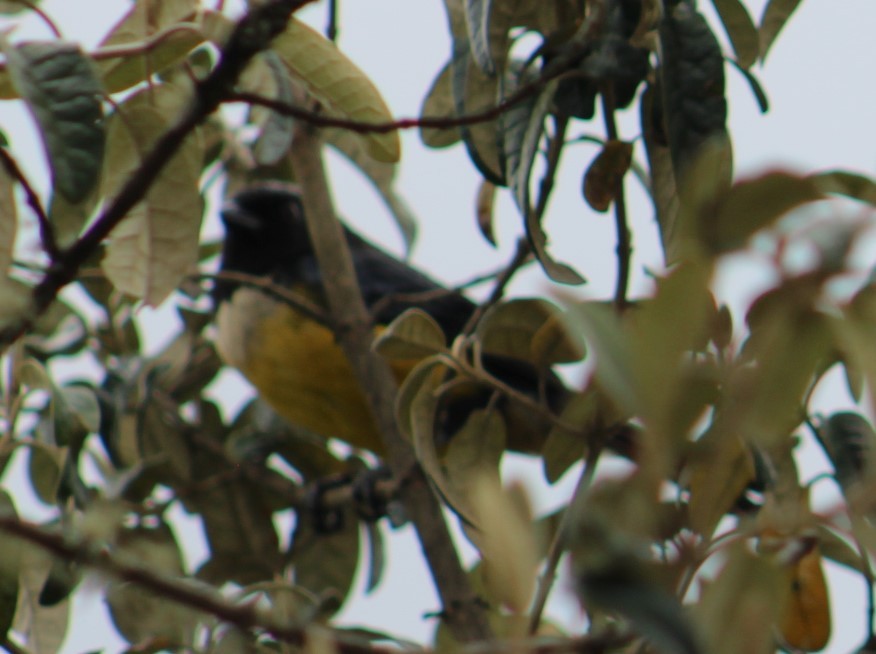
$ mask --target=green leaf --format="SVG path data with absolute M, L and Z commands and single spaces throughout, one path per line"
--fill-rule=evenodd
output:
M 106 57 L 99 48 L 93 55 L 100 59 L 98 66 L 103 84 L 108 92 L 117 93 L 128 89 L 171 67 L 184 61 L 195 48 L 204 43 L 205 38 L 197 24 L 191 23 L 179 23 L 171 26 L 134 44 L 126 42 L 126 45 L 136 46 L 137 50 L 118 57 Z
M 823 193 L 841 195 L 876 207 L 876 182 L 871 178 L 860 174 L 842 170 L 833 170 L 813 175 L 809 177 Z
M 545 128 L 545 121 L 551 110 L 553 97 L 559 82 L 555 80 L 548 83 L 533 102 L 521 102 L 503 115 L 504 149 L 506 164 L 506 176 L 515 201 L 523 217 L 528 239 L 536 257 L 548 276 L 555 282 L 575 285 L 584 283 L 584 278 L 568 265 L 554 260 L 547 251 L 547 237 L 532 206 L 530 195 L 530 179 L 533 166 Z
M 740 0 L 712 0 L 713 4 L 719 15 L 736 54 L 736 63 L 743 69 L 747 69 L 754 64 L 758 57 L 760 46 L 760 39 L 758 31 L 745 6 Z
M 5 639 L 12 625 L 19 599 L 20 587 L 19 583 L 24 545 L 23 541 L 5 532 L 0 532 L 0 551 L 4 552 L 0 560 L 0 639 Z M 0 514 L 7 518 L 18 516 L 11 496 L 4 489 L 0 489 Z
M 839 412 L 831 415 L 819 429 L 819 435 L 834 468 L 837 481 L 845 492 L 856 482 L 864 480 L 872 466 L 872 458 L 876 443 L 876 432 L 867 419 L 858 414 L 850 412 Z
M 102 267 L 107 276 L 117 289 L 141 299 L 153 306 L 160 304 L 196 266 L 203 205 L 198 186 L 203 155 L 200 143 L 196 135 L 187 139 L 147 192 L 144 200 L 137 204 L 111 233 Z M 107 195 L 114 196 L 139 165 L 143 156 L 166 130 L 169 122 L 150 102 L 147 92 L 127 101 L 111 119 L 107 177 L 104 181 Z
M 452 85 L 453 67 L 451 63 L 447 63 L 441 70 L 435 79 L 423 102 L 420 113 L 421 118 L 436 119 L 449 119 L 456 115 L 456 106 L 454 101 Z M 458 142 L 463 137 L 458 127 L 443 129 L 421 127 L 419 131 L 421 141 L 428 147 L 438 149 L 448 147 Z
M 764 114 L 769 111 L 769 100 L 765 90 L 758 79 L 751 70 L 741 67 L 738 62 L 734 60 L 729 60 L 735 69 L 741 74 L 748 84 L 758 104 L 761 113 Z
M 770 0 L 765 7 L 761 19 L 760 30 L 760 47 L 761 59 L 765 60 L 768 52 L 771 48 L 781 30 L 782 30 L 790 17 L 797 8 L 801 0 Z
M 389 359 L 407 359 L 418 360 L 431 355 L 446 352 L 447 348 L 445 335 L 436 321 L 428 313 L 416 308 L 407 310 L 386 327 L 375 341 L 372 347 L 379 353 Z
M 361 549 L 360 529 L 355 515 L 350 508 L 344 510 L 340 520 L 340 528 L 330 533 L 319 533 L 312 527 L 312 520 L 299 518 L 294 532 L 291 555 L 294 567 L 295 582 L 320 598 L 333 597 L 336 601 L 331 604 L 329 614 L 340 608 L 341 603 L 350 593 L 355 576 Z
M 493 59 L 490 40 L 491 14 L 492 0 L 464 0 L 466 23 L 473 59 L 484 74 L 491 76 L 496 75 L 496 64 Z
M 273 41 L 271 47 L 299 79 L 303 81 L 312 93 L 340 115 L 357 121 L 379 123 L 390 123 L 395 119 L 379 92 L 369 78 L 329 40 L 297 19 L 291 17 L 285 31 Z M 399 161 L 401 148 L 398 130 L 393 130 L 385 133 L 373 132 L 362 136 L 371 156 L 380 161 L 391 163 Z
M 696 162 L 702 150 L 709 142 L 726 140 L 727 103 L 725 97 L 724 59 L 719 44 L 707 22 L 688 0 L 683 0 L 667 8 L 658 28 L 662 51 L 660 85 L 663 97 L 663 115 L 668 127 L 668 137 L 676 180 L 683 181 Z
M 758 231 L 773 224 L 786 213 L 804 204 L 825 198 L 817 183 L 810 178 L 802 177 L 788 173 L 777 171 L 737 183 L 717 201 L 717 206 L 700 217 L 701 238 L 713 253 L 719 254 L 743 247 L 751 236 Z
M 67 455 L 66 448 L 60 448 L 40 443 L 35 443 L 29 448 L 28 469 L 28 475 L 36 495 L 46 505 L 54 505 L 57 499 L 58 491 L 61 480 L 63 466 Z
M 259 165 L 268 166 L 276 165 L 288 151 L 292 141 L 294 122 L 292 118 L 269 110 L 268 117 L 262 126 L 260 135 L 253 149 L 253 153 Z M 275 52 L 269 51 L 262 54 L 267 67 L 271 73 L 276 91 L 274 99 L 289 104 L 293 102 L 293 92 L 287 69 Z
M 395 182 L 398 165 L 379 161 L 369 155 L 361 139 L 351 131 L 340 129 L 323 129 L 322 134 L 324 141 L 348 159 L 371 183 L 380 195 L 400 230 L 406 250 L 410 252 L 417 235 L 417 220 L 404 198 L 396 191 Z
M 580 340 L 571 336 L 566 329 L 562 311 L 554 304 L 542 298 L 519 298 L 493 305 L 485 314 L 479 323 L 476 333 L 479 338 L 484 352 L 528 361 L 541 368 L 555 364 L 580 361 L 584 355 Z
M 48 157 L 55 187 L 68 200 L 75 203 L 85 198 L 98 182 L 104 154 L 105 138 L 102 121 L 101 98 L 103 91 L 95 75 L 90 61 L 76 45 L 63 42 L 32 42 L 14 46 L 4 39 L 2 47 L 15 88 L 25 100 L 39 126 Z
M 16 615 L 14 629 L 21 634 L 27 643 L 29 651 L 40 653 L 61 651 L 69 623 L 70 615 L 70 600 L 65 600 L 51 607 L 43 606 L 38 602 L 50 571 L 54 563 L 50 554 L 38 547 L 22 547 L 20 573 L 21 597 Z
M 18 221 L 17 210 L 17 204 L 15 200 L 14 189 L 15 180 L 10 175 L 5 165 L 0 165 L 0 275 L 5 276 L 14 258 L 15 241 Z
M 365 534 L 368 544 L 368 568 L 367 577 L 365 585 L 365 592 L 370 593 L 378 587 L 383 578 L 386 562 L 386 547 L 381 528 L 377 523 L 371 522 L 365 522 Z

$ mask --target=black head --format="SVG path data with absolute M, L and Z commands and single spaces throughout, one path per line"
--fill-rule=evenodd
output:
M 313 253 L 306 227 L 300 195 L 295 186 L 275 183 L 250 187 L 236 194 L 223 205 L 220 213 L 226 232 L 221 261 L 220 271 L 238 272 L 261 277 L 272 276 L 279 280 L 292 274 L 300 259 Z M 214 297 L 218 300 L 227 298 L 235 287 L 234 283 L 220 280 L 215 286 Z

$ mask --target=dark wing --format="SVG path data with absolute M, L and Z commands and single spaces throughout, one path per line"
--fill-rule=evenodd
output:
M 385 324 L 390 322 L 407 309 L 420 308 L 432 316 L 442 328 L 450 340 L 462 330 L 476 306 L 458 292 L 447 289 L 442 285 L 348 230 L 347 235 L 355 270 L 362 292 L 363 298 L 376 323 Z M 311 255 L 299 258 L 294 278 L 310 286 L 317 286 L 322 283 L 315 257 Z

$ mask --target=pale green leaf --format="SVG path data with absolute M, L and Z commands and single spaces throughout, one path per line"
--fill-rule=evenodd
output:
M 703 242 L 715 253 L 722 253 L 742 247 L 755 232 L 773 224 L 786 213 L 804 204 L 825 198 L 816 182 L 811 179 L 784 172 L 771 172 L 759 177 L 737 183 L 725 194 L 719 198 L 717 206 L 701 215 L 699 227 Z
M 102 119 L 101 97 L 103 92 L 89 60 L 75 44 L 63 42 L 32 42 L 14 46 L 4 39 L 2 45 L 14 86 L 27 103 L 39 126 L 48 157 L 55 188 L 70 201 L 75 203 L 85 198 L 98 182 L 103 160 L 105 141 Z
M 142 201 L 132 209 L 123 221 L 113 230 L 102 266 L 110 281 L 120 290 L 139 298 L 152 305 L 159 305 L 197 264 L 198 241 L 203 208 L 198 186 L 202 159 L 201 147 L 197 138 L 190 137 L 165 167 Z M 110 146 L 108 154 L 108 173 L 104 182 L 107 194 L 111 196 L 120 188 L 154 142 L 168 128 L 168 120 L 145 100 L 128 102 L 119 109 L 122 115 L 114 115 L 110 123 Z
M 770 0 L 765 7 L 761 18 L 760 31 L 760 45 L 761 60 L 765 59 L 776 38 L 798 6 L 801 0 Z
M 13 260 L 18 222 L 17 209 L 14 192 L 14 180 L 9 174 L 5 166 L 0 166 L 0 275 L 5 275 Z
M 759 55 L 760 41 L 758 31 L 745 6 L 740 0 L 711 0 L 719 15 L 736 54 L 736 60 L 741 68 L 747 69 L 754 64 Z
M 433 119 L 451 119 L 456 112 L 452 86 L 453 67 L 449 62 L 441 70 L 435 79 L 423 102 L 420 114 L 422 118 Z M 421 127 L 419 131 L 421 141 L 428 147 L 439 149 L 451 146 L 458 142 L 463 136 L 457 127 L 442 129 L 437 128 Z
M 292 143 L 294 122 L 292 118 L 273 111 L 268 110 L 268 116 L 261 128 L 261 132 L 253 149 L 253 153 L 258 163 L 264 166 L 271 166 L 277 164 L 288 151 Z M 276 53 L 267 50 L 263 55 L 266 66 L 272 76 L 275 89 L 274 99 L 289 104 L 293 102 L 293 91 L 287 70 Z
M 440 326 L 428 313 L 416 308 L 407 310 L 392 322 L 380 335 L 373 344 L 373 349 L 388 359 L 405 359 L 418 360 L 428 356 L 447 351 L 447 346 L 445 336 Z
M 579 273 L 566 264 L 554 260 L 547 251 L 547 237 L 532 206 L 530 195 L 530 179 L 534 162 L 545 130 L 545 122 L 551 110 L 553 98 L 558 82 L 554 80 L 547 84 L 534 101 L 520 103 L 503 115 L 504 137 L 504 150 L 506 165 L 506 176 L 515 201 L 524 219 L 528 239 L 539 262 L 553 281 L 569 284 L 582 284 L 585 280 Z
M 22 561 L 23 542 L 17 538 L 4 532 L 0 532 L 0 550 L 3 554 L 0 558 L 0 639 L 5 639 L 13 623 L 20 592 L 19 578 Z M 0 513 L 6 518 L 18 516 L 11 496 L 4 489 L 0 489 Z
M 484 74 L 491 76 L 496 75 L 496 63 L 492 57 L 490 38 L 491 14 L 492 0 L 465 0 L 464 6 L 467 30 L 473 59 Z
M 856 173 L 840 170 L 833 170 L 810 176 L 810 178 L 823 193 L 841 195 L 876 207 L 876 181 L 869 177 Z
M 297 77 L 302 80 L 312 93 L 340 115 L 357 121 L 377 123 L 388 123 L 393 121 L 393 116 L 377 89 L 368 77 L 330 41 L 303 23 L 292 17 L 289 22 L 286 30 L 272 42 L 272 50 L 278 54 Z M 400 139 L 397 129 L 384 133 L 373 132 L 363 136 L 370 154 L 379 161 L 394 162 L 400 159 Z

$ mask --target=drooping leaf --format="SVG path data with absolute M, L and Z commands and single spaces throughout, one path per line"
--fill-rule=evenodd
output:
M 631 164 L 633 147 L 632 143 L 614 140 L 607 142 L 603 148 L 589 166 L 584 176 L 582 188 L 584 198 L 593 209 L 600 212 L 606 212 L 614 201 L 623 179 Z
M 340 527 L 329 533 L 318 533 L 313 529 L 312 520 L 302 519 L 297 522 L 293 538 L 291 554 L 294 566 L 296 583 L 318 596 L 326 597 L 333 596 L 335 601 L 331 608 L 339 609 L 341 604 L 350 592 L 359 560 L 361 546 L 360 529 L 352 510 L 346 509 L 340 519 Z
M 112 232 L 102 266 L 109 279 L 117 288 L 154 306 L 161 303 L 196 265 L 198 239 L 203 208 L 198 186 L 202 156 L 199 140 L 194 136 L 187 139 L 173 159 L 165 166 L 144 198 Z M 118 191 L 157 137 L 167 129 L 168 120 L 148 102 L 146 94 L 129 101 L 118 110 L 123 114 L 114 116 L 110 124 L 109 171 L 105 181 L 106 193 L 111 196 Z
M 841 195 L 876 207 L 876 183 L 873 179 L 860 174 L 842 170 L 833 170 L 814 175 L 809 177 L 823 193 Z
M 448 63 L 441 70 L 436 77 L 423 102 L 420 114 L 422 118 L 434 119 L 439 118 L 448 119 L 453 117 L 456 112 L 456 106 L 453 95 L 452 83 L 453 69 L 452 64 Z M 462 137 L 460 130 L 456 127 L 444 129 L 422 127 L 419 131 L 420 137 L 425 146 L 438 149 L 448 147 L 458 142 Z
M 523 217 L 528 240 L 536 257 L 549 277 L 556 282 L 575 285 L 584 283 L 584 278 L 569 265 L 557 261 L 547 252 L 547 237 L 532 206 L 530 194 L 530 179 L 534 163 L 545 129 L 545 121 L 550 111 L 557 84 L 556 80 L 548 83 L 533 102 L 520 102 L 503 115 L 504 147 L 508 185 Z
M 789 600 L 780 627 L 782 636 L 789 646 L 797 650 L 810 652 L 823 650 L 831 635 L 831 625 L 830 604 L 820 552 L 817 543 L 799 559 L 793 563 L 788 571 Z
M 0 165 L 0 275 L 6 274 L 13 260 L 18 222 L 17 209 L 14 193 L 14 181 L 8 172 L 5 166 Z
M 867 419 L 858 414 L 850 412 L 839 412 L 831 415 L 819 429 L 819 433 L 835 471 L 836 478 L 842 488 L 846 490 L 855 483 L 872 474 L 873 453 L 876 448 L 876 433 Z
M 20 586 L 19 581 L 20 570 L 22 563 L 23 542 L 17 538 L 4 532 L 0 532 L 0 551 L 4 552 L 0 560 L 0 638 L 5 639 L 12 625 L 19 599 Z M 17 516 L 16 508 L 11 497 L 6 490 L 0 489 L 0 513 L 5 518 Z
M 758 104 L 761 113 L 764 114 L 769 111 L 769 99 L 762 85 L 753 72 L 749 69 L 743 68 L 736 60 L 729 60 L 735 69 L 741 74 L 748 84 Z
M 496 64 L 493 59 L 491 50 L 490 35 L 491 14 L 492 0 L 464 0 L 466 23 L 473 59 L 484 74 L 491 76 L 496 75 Z
M 768 52 L 774 43 L 776 38 L 800 3 L 800 0 L 769 0 L 764 9 L 761 19 L 759 31 L 760 31 L 760 55 L 762 60 L 765 60 Z
M 729 559 L 720 571 L 716 580 L 704 586 L 702 598 L 693 608 L 695 620 L 704 636 L 707 651 L 717 654 L 736 654 L 743 651 L 750 654 L 769 654 L 776 651 L 773 632 L 787 598 L 782 571 L 762 558 L 753 555 L 741 547 L 734 547 L 729 553 Z
M 716 140 L 726 140 L 727 103 L 725 97 L 724 59 L 719 45 L 707 22 L 688 0 L 682 0 L 667 8 L 659 27 L 659 36 L 662 49 L 660 84 L 663 96 L 663 112 L 668 128 L 668 137 L 676 179 L 683 180 L 706 143 Z
M 4 39 L 2 46 L 13 83 L 37 121 L 48 156 L 54 185 L 68 200 L 75 203 L 85 198 L 99 180 L 104 153 L 105 141 L 100 98 L 103 92 L 89 60 L 76 45 L 64 42 L 32 42 L 14 46 Z
M 736 54 L 736 62 L 743 69 L 748 69 L 758 59 L 760 44 L 760 39 L 757 29 L 744 4 L 739 0 L 712 0 L 713 4 L 719 15 Z
M 700 227 L 702 239 L 712 252 L 718 254 L 742 247 L 755 232 L 773 224 L 786 213 L 801 205 L 823 199 L 823 195 L 812 179 L 777 171 L 735 184 L 718 202 L 709 215 L 700 216 Z
M 367 76 L 330 41 L 297 19 L 291 18 L 284 33 L 272 41 L 271 49 L 278 54 L 285 63 L 313 94 L 342 116 L 358 121 L 380 123 L 393 122 L 393 116 L 377 89 Z M 362 136 L 370 155 L 380 161 L 392 163 L 400 159 L 400 139 L 397 129 L 386 133 L 370 133 Z
M 475 207 L 476 219 L 479 230 L 482 235 L 489 243 L 495 247 L 497 245 L 493 227 L 496 190 L 496 186 L 487 180 L 482 180 L 477 193 Z
M 324 129 L 322 133 L 324 141 L 349 160 L 371 183 L 380 195 L 396 223 L 404 241 L 406 252 L 410 252 L 416 239 L 418 228 L 418 221 L 405 199 L 396 189 L 395 181 L 398 165 L 379 161 L 369 155 L 361 139 L 349 130 L 335 129 Z
M 99 48 L 93 55 L 99 60 L 99 70 L 104 87 L 111 93 L 117 93 L 130 88 L 171 67 L 184 61 L 195 48 L 204 43 L 205 39 L 198 25 L 194 23 L 181 22 L 169 26 L 154 34 L 144 35 L 138 44 L 140 52 L 130 52 L 118 58 L 107 57 Z M 124 41 L 113 41 L 114 44 L 120 44 Z M 134 44 L 127 42 L 123 42 L 129 46 Z
M 416 308 L 407 310 L 392 322 L 380 335 L 374 342 L 373 349 L 388 359 L 405 359 L 418 360 L 431 355 L 446 351 L 447 347 L 445 336 L 440 326 L 428 313 Z
M 270 110 L 268 116 L 261 128 L 261 133 L 253 149 L 253 153 L 258 163 L 265 166 L 275 165 L 287 153 L 292 141 L 294 122 L 292 118 Z M 267 67 L 271 72 L 276 90 L 276 100 L 289 104 L 293 102 L 293 93 L 287 70 L 277 55 L 270 50 L 262 54 Z
M 519 298 L 496 304 L 487 311 L 479 323 L 476 331 L 484 352 L 529 361 L 539 368 L 559 363 L 568 363 L 581 360 L 583 356 L 580 342 L 569 334 L 564 327 L 565 323 L 559 308 L 549 301 L 539 298 Z

